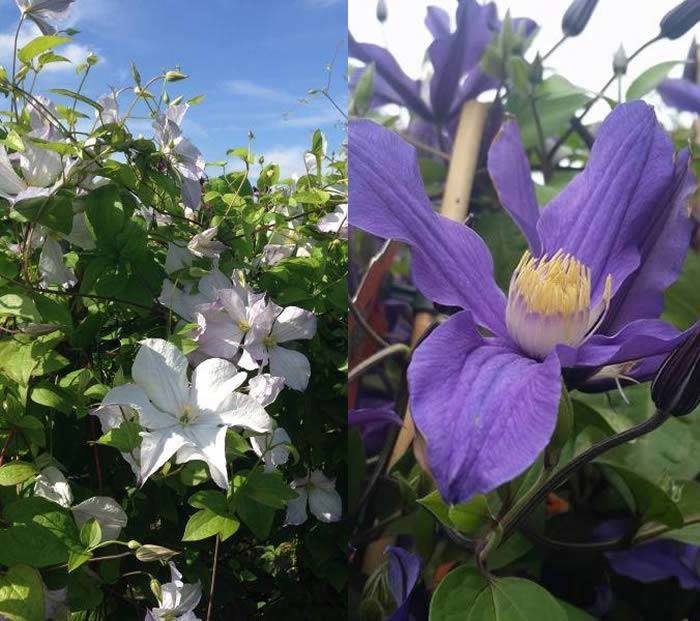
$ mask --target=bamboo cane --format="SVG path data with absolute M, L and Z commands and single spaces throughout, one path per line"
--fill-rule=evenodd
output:
M 463 105 L 453 146 L 440 213 L 445 217 L 458 222 L 463 222 L 467 219 L 470 197 L 478 161 L 482 137 L 488 112 L 489 105 L 471 99 Z M 391 469 L 411 446 L 415 437 L 415 426 L 408 408 L 403 418 L 404 422 L 396 441 L 390 458 L 387 465 L 387 470 Z M 382 561 L 386 547 L 395 541 L 395 537 L 384 537 L 368 544 L 363 559 L 362 568 L 363 574 L 370 575 Z M 426 312 L 417 312 L 414 318 L 412 342 L 414 345 L 433 321 L 433 314 Z

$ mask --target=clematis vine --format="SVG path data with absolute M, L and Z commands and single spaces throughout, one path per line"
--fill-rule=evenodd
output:
M 330 523 L 340 520 L 342 513 L 342 500 L 335 488 L 335 481 L 329 479 L 319 470 L 314 470 L 305 477 L 295 479 L 289 486 L 297 492 L 297 497 L 288 502 L 285 524 L 290 525 L 302 525 L 308 518 L 307 507 L 319 521 Z
M 486 74 L 480 67 L 480 61 L 489 43 L 501 29 L 502 23 L 498 18 L 496 6 L 493 2 L 483 5 L 474 0 L 459 0 L 455 16 L 456 30 L 450 30 L 450 14 L 435 5 L 428 8 L 425 23 L 433 38 L 426 54 L 428 62 L 426 69 L 427 77 L 420 80 L 413 80 L 407 76 L 391 53 L 380 46 L 358 42 L 350 35 L 348 55 L 366 64 L 374 63 L 372 108 L 393 103 L 406 108 L 414 114 L 408 132 L 423 143 L 445 149 L 449 148 L 462 104 L 484 92 L 498 87 L 498 80 Z M 525 41 L 534 34 L 537 27 L 535 22 L 527 18 L 512 19 L 513 30 Z
M 185 206 L 193 211 L 197 211 L 200 207 L 202 195 L 201 180 L 205 175 L 206 163 L 202 154 L 190 141 L 183 136 L 181 127 L 185 114 L 189 108 L 189 104 L 169 105 L 165 113 L 159 113 L 153 123 L 155 131 L 155 137 L 160 146 L 162 153 L 181 177 L 182 197 Z
M 259 433 L 272 431 L 272 420 L 261 405 L 251 397 L 236 391 L 245 382 L 246 374 L 239 371 L 231 362 L 214 358 L 204 361 L 195 368 L 189 382 L 187 377 L 188 361 L 174 345 L 161 339 L 145 339 L 132 365 L 132 376 L 135 383 L 118 386 L 110 390 L 103 400 L 102 406 L 127 406 L 136 410 L 143 431 L 140 449 L 140 481 L 142 485 L 175 454 L 177 463 L 200 459 L 208 464 L 211 476 L 215 483 L 224 489 L 228 488 L 228 476 L 225 451 L 226 432 L 228 427 L 244 428 Z
M 16 3 L 22 14 L 35 23 L 41 31 L 43 35 L 51 35 L 57 33 L 57 28 L 50 22 L 63 19 L 67 16 L 72 4 L 76 0 L 15 0 Z
M 687 150 L 676 154 L 672 143 L 657 121 L 653 109 L 641 101 L 618 106 L 601 125 L 586 168 L 540 211 L 536 200 L 528 162 L 515 122 L 506 122 L 489 150 L 488 168 L 502 203 L 526 238 L 530 247 L 513 274 L 507 298 L 493 279 L 493 262 L 487 247 L 473 230 L 435 214 L 424 190 L 414 151 L 394 133 L 366 120 L 350 122 L 351 224 L 379 236 L 407 242 L 413 249 L 413 275 L 417 288 L 438 303 L 463 308 L 430 334 L 415 351 L 408 372 L 412 415 L 427 444 L 429 466 L 446 501 L 459 502 L 493 489 L 523 472 L 546 446 L 555 427 L 563 373 L 567 386 L 580 386 L 602 368 L 632 362 L 626 373 L 639 381 L 650 378 L 662 358 L 686 336 L 660 319 L 664 290 L 676 280 L 689 247 L 692 225 L 685 205 L 695 186 Z
M 200 602 L 202 594 L 200 582 L 187 584 L 183 582 L 182 575 L 177 569 L 173 562 L 169 562 L 171 574 L 171 581 L 160 585 L 160 595 L 158 599 L 158 607 L 150 610 L 146 613 L 145 621 L 200 621 L 198 617 L 194 614 L 194 610 Z

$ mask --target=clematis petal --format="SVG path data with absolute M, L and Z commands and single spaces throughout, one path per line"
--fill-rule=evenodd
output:
M 247 298 L 245 290 L 240 287 L 222 289 L 217 291 L 217 300 L 223 307 L 233 321 L 238 322 L 247 318 L 246 314 Z
M 198 344 L 198 350 L 209 356 L 220 358 L 233 358 L 239 350 L 244 334 L 238 324 L 232 320 L 229 314 L 222 311 L 220 305 L 216 303 L 197 307 L 194 316 L 195 320 L 199 327 L 199 333 L 195 338 Z
M 186 243 L 182 241 L 177 241 L 175 242 L 168 242 L 166 258 L 164 267 L 167 274 L 171 274 L 182 269 L 192 266 L 193 256 L 188 249 Z
M 680 111 L 700 113 L 700 85 L 685 79 L 666 79 L 657 86 L 657 90 L 665 104 Z
M 319 521 L 329 523 L 336 522 L 340 520 L 342 516 L 342 501 L 340 496 L 335 489 L 325 489 L 312 485 L 308 491 L 309 509 L 311 512 Z
M 211 477 L 214 482 L 223 489 L 228 489 L 228 478 L 225 449 L 226 427 L 218 427 L 207 424 L 195 423 L 184 428 L 184 432 L 196 447 L 196 451 L 186 460 L 201 459 L 208 464 Z M 182 463 L 179 457 L 177 463 Z
M 285 522 L 286 525 L 300 525 L 307 521 L 308 516 L 307 513 L 308 493 L 306 487 L 293 488 L 298 493 L 297 497 L 288 501 Z
M 283 377 L 286 385 L 295 390 L 300 391 L 304 391 L 308 385 L 311 372 L 310 364 L 308 359 L 304 354 L 290 349 L 274 346 L 269 351 L 269 355 L 270 373 L 274 376 Z
M 531 250 L 534 255 L 540 255 L 540 242 L 537 228 L 540 212 L 535 193 L 529 163 L 522 142 L 517 123 L 511 120 L 504 123 L 492 143 L 488 153 L 488 169 L 502 206 L 507 210 L 528 241 Z
M 245 372 L 240 372 L 234 364 L 226 360 L 212 358 L 201 363 L 196 367 L 192 375 L 190 394 L 190 402 L 196 405 L 198 409 L 208 413 L 218 413 L 226 405 L 231 394 L 243 384 L 247 376 Z
M 272 419 L 258 402 L 250 396 L 237 393 L 232 393 L 220 407 L 221 408 L 215 417 L 211 417 L 212 421 L 216 418 L 219 424 L 246 428 L 259 433 L 263 433 L 271 431 L 274 424 Z
M 132 366 L 132 377 L 137 384 L 142 387 L 150 400 L 161 411 L 175 414 L 179 413 L 182 407 L 186 403 L 188 392 L 187 370 L 188 366 L 187 360 L 180 350 L 171 343 L 162 339 L 144 339 Z
M 51 237 L 47 237 L 43 244 L 39 259 L 39 270 L 42 277 L 42 282 L 46 285 L 58 285 L 65 288 L 69 288 L 76 284 L 77 280 L 74 271 L 63 264 L 63 251 L 58 241 Z
M 460 312 L 436 329 L 416 350 L 408 374 L 411 391 L 411 409 L 416 424 L 426 441 L 430 467 L 444 498 L 449 502 L 465 501 L 475 494 L 488 492 L 519 474 L 533 462 L 546 445 L 555 427 L 561 386 L 559 361 L 553 353 L 541 363 L 524 357 L 499 340 L 486 339 L 479 334 L 470 313 Z
M 359 60 L 367 64 L 374 63 L 375 72 L 381 96 L 380 104 L 394 103 L 408 108 L 417 114 L 425 118 L 432 118 L 432 113 L 421 97 L 421 83 L 408 77 L 401 68 L 395 58 L 385 49 L 376 45 L 357 42 L 350 34 L 348 44 L 348 56 Z
M 24 151 L 19 154 L 19 162 L 23 177 L 27 185 L 37 187 L 46 187 L 51 185 L 56 181 L 63 171 L 63 164 L 60 155 L 53 151 L 36 146 L 31 143 L 26 142 Z
M 644 102 L 635 101 L 617 106 L 600 127 L 586 167 L 563 191 L 544 208 L 537 226 L 542 245 L 542 251 L 550 255 L 561 249 L 574 256 L 591 269 L 592 300 L 600 299 L 608 274 L 612 275 L 613 293 L 617 290 L 626 278 L 638 267 L 640 260 L 638 242 L 674 177 L 674 150 L 671 141 L 656 119 L 653 109 Z
M 140 483 L 143 485 L 151 475 L 157 471 L 182 447 L 189 443 L 189 440 L 181 434 L 179 425 L 173 425 L 173 426 L 150 432 L 141 432 L 142 440 L 140 449 L 141 463 Z
M 225 276 L 222 272 L 217 269 L 214 269 L 208 273 L 199 280 L 198 287 L 199 292 L 205 296 L 209 302 L 217 299 L 218 290 L 231 288 L 232 284 L 231 280 Z
M 310 339 L 315 335 L 317 323 L 315 315 L 311 312 L 295 306 L 291 306 L 285 308 L 277 317 L 273 325 L 271 334 L 276 342 L 285 342 L 293 340 Z
M 689 169 L 690 153 L 685 149 L 679 154 L 676 162 L 674 180 L 668 189 L 668 193 L 659 203 L 650 216 L 645 233 L 638 241 L 641 254 L 641 266 L 623 284 L 614 297 L 604 323 L 599 331 L 611 335 L 636 319 L 659 317 L 664 310 L 664 291 L 676 280 L 682 269 L 689 247 L 694 225 L 688 214 L 687 203 L 696 187 L 695 177 Z
M 106 406 L 127 406 L 132 408 L 138 412 L 139 416 L 139 421 L 142 427 L 153 430 L 168 427 L 174 424 L 176 419 L 174 415 L 168 412 L 163 412 L 156 408 L 151 402 L 143 389 L 139 386 L 135 384 L 124 384 L 111 389 L 103 399 L 99 413 Z M 113 426 L 118 426 L 121 422 L 117 422 L 114 417 L 110 417 L 116 424 Z
M 84 501 L 71 508 L 76 522 L 79 528 L 90 519 L 93 518 L 98 522 L 101 528 L 102 541 L 117 540 L 121 534 L 121 530 L 127 525 L 127 515 L 121 506 L 112 498 L 103 496 L 95 496 Z
M 70 507 L 73 501 L 73 495 L 70 486 L 68 482 L 60 470 L 53 466 L 46 467 L 37 475 L 34 485 L 34 495 L 45 498 L 66 508 Z
M 450 35 L 450 15 L 443 9 L 436 6 L 429 6 L 426 13 L 425 24 L 434 39 Z
M 249 438 L 251 446 L 256 455 L 262 458 L 265 465 L 265 470 L 270 471 L 287 462 L 290 454 L 288 446 L 292 441 L 285 429 L 277 427 L 272 433 L 262 435 L 252 436 Z
M 386 554 L 388 558 L 388 571 L 389 587 L 397 605 L 400 610 L 407 601 L 420 577 L 421 567 L 421 561 L 419 557 L 397 546 L 389 546 L 386 550 Z M 400 618 L 408 620 L 409 616 L 406 612 L 403 616 L 399 616 L 396 621 Z
M 470 309 L 478 323 L 501 335 L 507 334 L 504 318 L 505 312 L 505 297 L 494 281 L 492 258 L 484 242 L 471 229 L 446 219 L 433 212 L 418 170 L 415 150 L 394 133 L 369 121 L 351 121 L 350 126 L 349 153 L 351 185 L 351 224 L 381 237 L 395 239 L 410 244 L 413 249 L 413 268 L 415 284 L 425 295 L 442 304 Z
M 284 386 L 284 378 L 280 377 L 275 377 L 269 374 L 262 374 L 251 378 L 248 383 L 249 387 L 249 395 L 264 407 L 269 405 L 274 402 Z
M 25 183 L 16 173 L 7 154 L 4 146 L 0 145 L 0 195 L 9 198 L 18 194 L 28 187 Z

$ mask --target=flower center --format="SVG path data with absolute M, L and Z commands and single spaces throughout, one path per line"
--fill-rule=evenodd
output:
M 263 341 L 264 346 L 269 349 L 270 348 L 274 347 L 276 344 L 276 340 L 271 335 L 264 338 Z
M 251 326 L 249 322 L 245 319 L 240 319 L 237 324 L 242 333 L 246 333 L 250 330 Z
M 182 407 L 179 419 L 179 421 L 182 425 L 186 425 L 193 421 L 196 416 L 196 410 L 194 406 L 190 404 L 187 404 Z
M 525 352 L 537 358 L 544 358 L 559 344 L 574 346 L 580 345 L 602 317 L 609 304 L 612 284 L 610 274 L 606 280 L 602 306 L 598 309 L 591 309 L 591 270 L 576 258 L 560 250 L 550 257 L 533 258 L 529 251 L 525 253 L 513 274 L 510 285 L 506 317 L 509 333 Z

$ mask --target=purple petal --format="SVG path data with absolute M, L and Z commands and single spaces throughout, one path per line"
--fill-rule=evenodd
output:
M 388 558 L 388 571 L 389 587 L 398 607 L 401 607 L 409 598 L 420 576 L 421 566 L 420 558 L 401 548 L 394 546 L 389 546 L 386 551 Z
M 428 297 L 442 304 L 467 308 L 472 311 L 477 321 L 497 334 L 507 334 L 504 321 L 505 297 L 493 279 L 493 262 L 487 247 L 478 235 L 467 227 L 439 216 L 432 209 L 418 169 L 415 150 L 394 133 L 370 121 L 352 121 L 349 128 L 350 188 L 350 224 L 384 238 L 390 238 L 405 242 L 413 247 L 413 273 L 416 286 Z
M 540 212 L 533 185 L 529 163 L 522 142 L 516 121 L 506 121 L 494 139 L 488 154 L 488 169 L 502 205 L 509 213 L 521 230 L 528 241 L 531 251 L 537 256 L 540 251 L 540 243 L 537 228 Z
M 685 589 L 700 589 L 700 578 L 694 570 L 690 568 L 683 562 L 684 558 L 690 554 L 693 558 L 697 557 L 698 551 L 697 547 L 674 541 L 662 539 L 627 550 L 606 553 L 609 563 L 615 572 L 643 583 L 649 583 L 673 577 L 678 579 L 681 587 Z
M 464 100 L 456 97 L 461 81 L 479 62 L 494 33 L 492 29 L 496 15 L 496 6 L 492 3 L 482 6 L 474 0 L 462 0 L 458 6 L 456 18 L 457 28 L 454 32 L 435 39 L 428 49 L 428 55 L 435 71 L 431 81 L 431 102 L 434 115 L 442 121 L 447 121 L 452 114 L 460 108 Z
M 569 367 L 597 367 L 637 360 L 668 353 L 690 335 L 697 326 L 692 327 L 684 332 L 680 332 L 674 327 L 659 319 L 640 319 L 627 325 L 616 334 L 611 336 L 601 335 L 595 335 L 576 350 L 565 346 L 559 346 L 557 350 L 562 366 Z
M 674 181 L 669 187 L 666 195 L 655 207 L 648 220 L 644 236 L 639 238 L 639 246 L 641 254 L 641 266 L 624 283 L 614 297 L 604 325 L 601 331 L 610 335 L 636 319 L 659 317 L 664 310 L 664 291 L 675 282 L 682 269 L 688 250 L 694 226 L 689 216 L 686 205 L 696 186 L 695 178 L 690 169 L 690 153 L 685 149 L 679 154 L 675 169 Z
M 500 339 L 486 339 L 480 335 L 469 312 L 460 312 L 436 329 L 416 350 L 408 374 L 411 391 L 411 408 L 416 425 L 426 440 L 430 467 L 444 498 L 450 502 L 465 501 L 475 494 L 488 492 L 524 471 L 545 447 L 555 427 L 561 386 L 559 361 L 554 353 L 541 363 L 524 357 Z
M 618 106 L 602 124 L 584 172 L 580 174 L 554 199 L 543 210 L 537 227 L 542 244 L 542 250 L 550 255 L 560 249 L 572 254 L 591 269 L 593 300 L 599 299 L 608 274 L 612 274 L 614 292 L 640 264 L 639 240 L 659 203 L 667 193 L 674 177 L 674 155 L 673 146 L 666 133 L 657 121 L 652 108 L 643 102 L 635 101 Z
M 402 426 L 403 422 L 401 418 L 395 412 L 393 408 L 393 404 L 390 403 L 382 407 L 357 409 L 348 412 L 348 424 L 358 428 L 361 434 L 365 450 L 368 455 L 374 455 L 380 451 L 384 443 L 388 429 L 392 426 Z
M 450 32 L 450 18 L 448 13 L 442 8 L 435 6 L 429 6 L 427 9 L 425 24 L 434 39 L 437 39 L 441 37 L 449 36 Z
M 700 85 L 684 79 L 666 79 L 657 86 L 657 90 L 665 104 L 678 110 L 691 112 L 700 113 Z
M 425 118 L 431 118 L 432 114 L 421 97 L 421 85 L 420 81 L 410 79 L 403 71 L 392 54 L 382 47 L 373 44 L 359 43 L 350 35 L 348 46 L 348 56 L 359 60 L 367 64 L 374 63 L 375 67 L 375 89 L 384 101 L 384 103 L 392 102 L 406 107 Z

